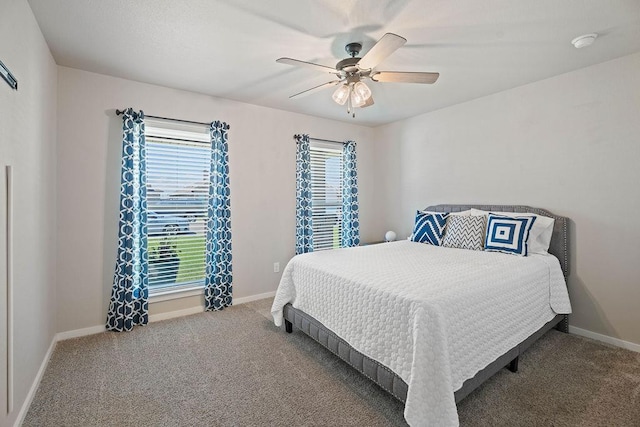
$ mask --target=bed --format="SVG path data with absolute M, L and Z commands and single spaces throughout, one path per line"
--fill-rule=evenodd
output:
M 567 332 L 567 316 L 571 311 L 565 279 L 569 272 L 567 219 L 538 208 L 508 205 L 436 205 L 425 210 L 437 212 L 458 212 L 473 208 L 489 211 L 534 213 L 555 219 L 549 254 L 524 257 L 478 251 L 445 248 L 406 241 L 320 252 L 294 257 L 286 267 L 272 307 L 272 314 L 277 325 L 284 323 L 287 332 L 292 332 L 294 326 L 331 351 L 405 404 L 405 418 L 410 425 L 458 425 L 456 403 L 505 366 L 516 372 L 519 355 L 552 327 Z

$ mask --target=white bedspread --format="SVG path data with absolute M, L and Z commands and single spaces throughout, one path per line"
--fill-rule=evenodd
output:
M 357 350 L 388 367 L 409 385 L 404 415 L 410 426 L 428 425 L 433 426 L 459 425 L 453 393 L 468 379 L 551 320 L 557 314 L 570 314 L 571 309 L 565 283 L 558 260 L 550 255 L 532 255 L 525 257 L 496 253 L 446 248 L 405 241 L 305 254 L 294 257 L 285 268 L 272 308 L 275 324 L 281 326 L 283 306 L 288 303 L 312 316 L 345 340 Z

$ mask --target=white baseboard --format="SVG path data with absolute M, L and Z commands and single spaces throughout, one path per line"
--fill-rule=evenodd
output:
M 233 299 L 233 305 L 238 305 L 247 303 L 262 299 L 273 297 L 275 296 L 276 292 L 277 291 L 271 291 L 273 292 L 269 292 L 250 296 L 239 298 L 237 298 Z
M 192 307 L 185 309 L 173 311 L 154 314 L 149 316 L 149 321 L 154 322 L 179 317 L 200 313 L 205 311 L 204 306 L 200 305 L 201 306 Z M 239 298 L 233 298 L 233 305 L 239 305 L 275 296 L 275 291 Z
M 200 313 L 204 312 L 204 306 L 195 306 L 197 307 L 192 307 L 185 309 L 173 311 L 154 314 L 149 316 L 149 322 L 155 322 L 169 319 L 179 317 Z
M 101 333 L 106 331 L 105 325 L 99 325 L 95 326 L 58 333 L 56 336 L 56 341 L 61 341 L 74 338 Z
M 597 333 L 591 331 L 569 325 L 569 333 L 589 338 L 609 344 L 615 346 L 630 350 L 636 352 L 640 352 L 640 344 L 633 343 L 628 341 Z
M 57 334 L 57 340 L 60 341 L 101 333 L 106 331 L 105 325 L 98 325 L 90 327 L 74 330 L 62 332 Z M 198 307 L 193 307 L 185 309 L 149 315 L 149 322 L 155 322 L 199 313 L 204 311 L 203 305 Z
M 20 427 L 22 424 L 38 388 L 48 365 L 51 356 L 56 346 L 57 340 L 57 335 L 53 336 L 49 349 L 47 351 L 39 369 L 25 399 L 14 423 L 14 427 Z
M 59 341 L 96 334 L 104 332 L 106 331 L 104 324 L 80 329 L 61 332 L 56 335 L 55 340 Z M 153 322 L 190 315 L 204 312 L 204 306 L 197 306 L 185 309 L 168 312 L 153 314 L 149 316 L 149 322 Z M 239 305 L 275 296 L 276 291 L 264 293 L 240 298 L 233 299 L 233 305 Z

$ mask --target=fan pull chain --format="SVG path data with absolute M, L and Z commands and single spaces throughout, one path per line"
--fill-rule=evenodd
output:
M 355 118 L 355 108 L 353 105 L 352 96 L 353 98 L 353 90 L 354 86 L 352 85 L 349 87 L 351 88 L 350 93 L 349 102 L 350 100 L 352 118 Z
M 352 118 L 355 118 L 355 109 L 352 102 L 353 89 L 353 85 L 349 85 L 349 92 L 347 100 L 347 114 L 353 115 L 352 116 Z

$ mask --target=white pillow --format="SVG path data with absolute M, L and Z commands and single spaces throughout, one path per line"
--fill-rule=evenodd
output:
M 536 220 L 531 228 L 528 241 L 528 245 L 529 253 L 547 254 L 553 232 L 555 219 L 534 213 L 502 212 L 490 211 L 494 214 L 513 217 L 521 215 L 528 215 L 535 216 Z M 482 210 L 471 208 L 471 216 L 479 216 L 486 215 L 490 212 Z

